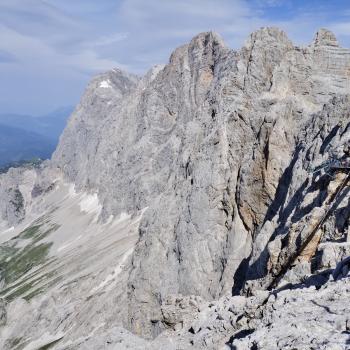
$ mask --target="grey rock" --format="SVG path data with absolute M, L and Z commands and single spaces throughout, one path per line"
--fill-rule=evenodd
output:
M 2 299 L 0 299 L 0 327 L 6 325 L 7 317 L 6 304 L 4 300 Z
M 320 244 L 318 250 L 319 256 L 319 260 L 317 268 L 318 270 L 330 268 L 334 269 L 339 262 L 350 255 L 350 245 L 348 242 L 340 243 L 336 243 L 327 242 Z
M 346 329 L 348 322 L 348 296 L 346 291 L 349 290 L 349 278 L 335 283 L 327 284 L 318 291 L 312 288 L 280 292 L 275 302 L 266 304 L 263 311 L 263 315 L 250 334 L 243 338 L 233 340 L 232 345 L 239 349 L 250 349 L 253 347 L 260 349 L 308 349 L 312 348 L 323 349 L 347 349 L 348 336 Z
M 350 256 L 348 256 L 348 257 L 339 262 L 333 272 L 333 277 L 336 281 L 339 278 L 345 277 L 348 275 L 349 269 L 350 260 Z
M 350 50 L 341 48 L 330 31 L 320 30 L 311 44 L 305 48 L 295 47 L 283 31 L 276 28 L 262 28 L 249 37 L 244 47 L 238 51 L 230 50 L 218 35 L 212 32 L 199 34 L 189 43 L 175 50 L 167 65 L 154 68 L 141 78 L 115 69 L 95 78 L 90 84 L 70 120 L 51 161 L 39 169 L 19 169 L 0 176 L 1 211 L 2 227 L 26 225 L 44 213 L 64 226 L 53 233 L 53 243 L 63 240 L 64 246 L 53 245 L 51 255 L 62 260 L 57 266 L 64 281 L 73 272 L 77 279 L 66 288 L 64 282 L 28 305 L 33 314 L 9 330 L 25 327 L 27 335 L 41 327 L 52 331 L 55 325 L 64 331 L 75 324 L 59 346 L 82 347 L 103 348 L 105 338 L 110 336 L 113 347 L 121 340 L 136 347 L 171 348 L 213 348 L 225 345 L 236 332 L 252 332 L 246 340 L 237 341 L 237 346 L 252 345 L 270 333 L 262 347 L 276 346 L 271 340 L 277 331 L 277 318 L 283 319 L 283 292 L 274 299 L 265 289 L 302 283 L 315 272 L 314 259 L 321 243 L 333 244 L 346 239 L 349 224 L 348 187 L 342 187 L 346 177 L 344 173 L 326 174 L 324 170 L 315 173 L 314 169 L 333 156 L 343 157 L 349 144 L 349 86 Z M 101 293 L 107 293 L 108 299 L 89 295 L 94 280 L 121 259 L 119 249 L 109 250 L 107 242 L 113 242 L 113 223 L 126 213 L 128 218 L 122 232 L 130 250 L 117 274 L 104 275 L 108 283 L 115 278 L 118 282 L 106 291 L 102 281 Z M 73 236 L 78 228 L 88 239 L 73 249 L 74 253 L 59 255 L 59 249 L 73 243 L 65 236 L 68 231 Z M 286 304 L 310 308 L 318 315 L 317 307 L 301 291 L 294 295 L 301 299 Z M 147 340 L 121 335 L 120 326 Z M 105 235 L 100 243 L 91 232 L 92 228 Z M 297 327 L 292 339 L 301 334 L 299 346 L 306 335 Z M 74 194 L 61 191 L 68 183 L 74 187 Z M 319 264 L 318 269 L 336 264 L 333 260 Z M 336 282 L 340 292 L 348 287 L 341 280 Z M 95 245 L 100 261 L 91 261 Z M 281 343 L 288 347 L 290 343 L 281 332 Z M 325 335 L 317 333 L 316 344 L 321 344 Z M 51 313 L 60 304 L 64 305 L 59 313 Z M 96 332 L 96 338 L 88 338 L 88 332 Z M 289 291 L 285 298 L 293 298 L 294 292 Z M 252 295 L 231 297 L 232 293 Z M 307 316 L 301 313 L 296 320 L 301 320 Z M 82 307 L 92 296 L 95 300 Z M 79 310 L 73 318 L 71 309 Z M 72 222 L 62 219 L 66 214 Z M 318 295 L 313 288 L 309 294 Z
M 330 46 L 339 47 L 339 44 L 334 34 L 330 31 L 326 29 L 322 28 L 316 33 L 314 41 L 314 45 L 317 46 Z

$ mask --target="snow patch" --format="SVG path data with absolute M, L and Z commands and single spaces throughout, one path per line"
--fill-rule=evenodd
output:
M 131 215 L 124 212 L 123 211 L 115 221 L 114 220 L 112 225 L 113 227 L 131 218 Z
M 74 184 L 70 184 L 69 187 L 68 193 L 71 198 L 72 196 L 72 198 L 77 196 L 77 192 L 75 190 L 75 186 Z
M 81 211 L 87 213 L 87 214 L 91 214 L 96 213 L 94 214 L 100 215 L 100 214 L 102 210 L 102 206 L 99 201 L 97 193 L 93 193 L 95 194 L 83 194 L 81 200 L 79 204 L 80 208 Z
M 104 225 L 108 225 L 113 221 L 114 217 L 114 215 L 110 215 Z
M 112 87 L 111 83 L 109 79 L 105 80 L 101 82 L 100 81 L 99 87 L 102 88 L 112 88 Z
M 6 231 L 1 232 L 1 235 L 7 233 L 14 231 L 15 227 L 11 227 L 5 230 Z

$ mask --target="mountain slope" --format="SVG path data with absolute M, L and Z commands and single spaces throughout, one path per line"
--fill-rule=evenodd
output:
M 281 345 L 271 340 L 276 334 L 276 320 L 283 312 L 283 300 L 293 305 L 294 289 L 310 288 L 308 292 L 299 291 L 295 306 L 306 307 L 317 320 L 320 307 L 312 303 L 312 298 L 330 302 L 331 291 L 347 292 L 348 260 L 336 265 L 349 254 L 348 231 L 350 210 L 347 169 L 329 166 L 318 172 L 313 171 L 332 158 L 347 163 L 350 137 L 349 90 L 350 50 L 341 48 L 331 31 L 320 29 L 311 45 L 304 48 L 295 47 L 285 33 L 276 28 L 263 28 L 250 36 L 245 46 L 239 51 L 230 50 L 216 33 L 200 33 L 189 43 L 175 50 L 166 66 L 155 67 L 141 78 L 116 70 L 98 76 L 90 84 L 66 127 L 51 161 L 36 169 L 12 169 L 0 178 L 0 196 L 2 260 L 5 264 L 2 295 L 8 303 L 3 312 L 9 318 L 2 330 L 3 348 L 16 341 L 25 346 L 45 346 L 52 343 L 55 349 L 81 349 L 130 346 L 137 348 L 204 348 L 215 349 L 226 346 L 241 348 L 290 348 L 305 341 L 301 328 L 288 334 L 281 332 Z M 334 299 L 334 312 L 321 323 L 331 331 L 347 332 L 346 314 L 339 307 L 345 297 Z M 314 347 L 329 346 L 330 339 L 315 333 Z M 300 312 L 295 317 L 307 325 L 309 314 Z M 345 350 L 347 333 L 340 333 L 339 346 Z M 154 340 L 145 341 L 127 332 L 124 327 L 135 334 Z M 20 264 L 29 257 L 35 257 L 32 264 Z

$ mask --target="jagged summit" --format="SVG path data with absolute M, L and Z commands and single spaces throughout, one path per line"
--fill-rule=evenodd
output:
M 173 52 L 170 58 L 170 64 L 174 63 L 174 65 L 178 66 L 186 62 L 186 65 L 189 65 L 191 69 L 200 62 L 204 65 L 208 64 L 214 66 L 215 64 L 215 60 L 217 60 L 219 55 L 228 49 L 222 38 L 218 34 L 214 32 L 204 32 L 195 36 L 189 43 L 178 48 Z
M 337 153 L 340 162 L 347 158 L 350 139 L 349 90 L 350 50 L 335 47 L 335 39 L 329 32 L 319 31 L 314 45 L 299 49 L 278 28 L 262 28 L 251 35 L 246 45 L 238 51 L 230 50 L 215 33 L 202 33 L 174 51 L 168 64 L 153 68 L 142 78 L 118 70 L 105 73 L 92 80 L 70 120 L 52 160 L 38 169 L 14 169 L 0 176 L 0 233 L 1 295 L 7 304 L 0 303 L 0 320 L 4 325 L 0 338 L 0 348 L 8 350 L 17 341 L 33 348 L 53 343 L 54 350 L 105 349 L 107 342 L 118 348 L 121 343 L 136 349 L 216 349 L 224 345 L 277 350 L 279 342 L 285 347 L 303 348 L 310 317 L 329 330 L 325 333 L 313 332 L 315 349 L 330 346 L 336 337 L 342 347 L 346 341 L 348 305 L 338 293 L 348 289 L 348 260 L 338 263 L 350 254 L 349 231 L 350 216 L 348 174 L 341 170 L 313 173 Z M 299 328 L 291 325 L 276 337 L 278 319 L 287 320 L 291 314 Z M 332 313 L 322 319 L 323 308 L 312 302 L 319 299 L 331 304 Z M 146 341 L 137 336 L 156 340 Z M 291 283 L 296 291 L 288 289 Z
M 252 33 L 249 37 L 246 45 L 250 46 L 253 43 L 257 41 L 265 43 L 266 45 L 270 44 L 274 41 L 276 42 L 285 43 L 288 45 L 292 45 L 292 44 L 286 33 L 284 31 L 277 27 L 261 27 L 261 28 Z
M 203 48 L 219 46 L 226 47 L 226 45 L 221 37 L 218 33 L 211 31 L 207 32 L 204 32 L 199 34 L 192 38 L 192 39 L 189 44 L 190 49 L 194 49 L 198 48 L 201 49 Z
M 327 29 L 323 28 L 322 28 L 318 30 L 313 41 L 313 45 L 316 46 L 324 46 L 339 47 L 339 44 L 334 33 Z

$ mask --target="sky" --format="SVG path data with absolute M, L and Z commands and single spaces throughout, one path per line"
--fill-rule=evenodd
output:
M 244 43 L 250 33 L 264 26 L 277 26 L 283 29 L 296 45 L 306 45 L 311 42 L 317 29 L 323 27 L 333 30 L 342 46 L 350 48 L 350 0 L 344 0 L 0 0 L 0 113 L 16 113 L 38 115 L 48 113 L 60 107 L 77 104 L 86 85 L 93 76 L 115 67 L 142 75 L 155 64 L 166 63 L 171 53 L 176 47 L 189 41 L 192 37 L 200 32 L 212 30 L 220 34 L 228 45 L 234 49 L 239 49 Z

